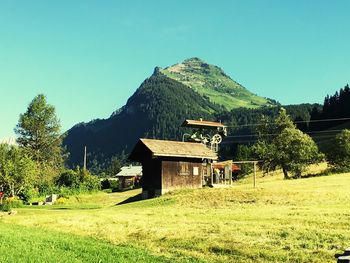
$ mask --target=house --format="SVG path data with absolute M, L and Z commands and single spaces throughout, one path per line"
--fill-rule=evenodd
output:
M 142 165 L 143 176 L 141 181 L 143 198 L 149 198 L 161 195 L 171 190 L 185 188 L 201 188 L 203 185 L 203 179 L 205 175 L 211 174 L 211 163 L 218 158 L 216 154 L 201 143 L 172 141 L 148 139 L 140 139 L 129 156 L 129 160 L 140 162 Z
M 127 166 L 123 166 L 118 174 L 116 174 L 116 178 L 118 178 L 119 184 L 119 188 L 122 189 L 128 188 L 131 187 L 139 186 L 140 180 L 142 176 L 142 166 L 134 166 L 131 165 Z

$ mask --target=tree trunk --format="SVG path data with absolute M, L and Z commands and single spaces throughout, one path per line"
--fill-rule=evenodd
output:
M 11 197 L 13 197 L 15 196 L 15 187 L 13 182 L 11 185 L 11 187 L 10 191 Z
M 289 179 L 288 173 L 286 169 L 283 167 L 282 170 L 283 170 L 284 178 L 285 179 Z

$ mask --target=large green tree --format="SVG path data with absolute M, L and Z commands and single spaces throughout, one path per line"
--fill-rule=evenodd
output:
M 289 173 L 292 173 L 296 177 L 300 177 L 302 173 L 306 169 L 308 165 L 319 162 L 324 157 L 318 150 L 317 146 L 311 137 L 297 129 L 283 108 L 282 108 L 274 121 L 269 122 L 263 118 L 264 122 L 259 128 L 258 126 L 259 141 L 252 147 L 258 159 L 263 160 L 261 165 L 265 172 L 279 168 L 283 170 L 285 180 L 290 177 Z
M 260 124 L 257 128 L 258 142 L 252 147 L 257 159 L 261 160 L 260 166 L 265 173 L 272 171 L 279 167 L 279 162 L 276 156 L 277 151 L 275 141 L 276 137 L 286 128 L 295 128 L 295 126 L 287 114 L 285 109 L 281 108 L 278 115 L 273 119 L 267 116 L 261 116 Z
M 274 143 L 276 152 L 275 153 L 275 162 L 282 168 L 285 178 L 288 179 L 289 177 L 289 171 L 296 177 L 301 177 L 302 172 L 304 172 L 309 165 L 320 162 L 324 156 L 319 152 L 317 145 L 310 136 L 295 128 L 286 128 L 275 138 Z
M 52 105 L 48 104 L 46 98 L 43 94 L 38 94 L 31 102 L 28 107 L 26 112 L 20 115 L 18 123 L 15 130 L 18 136 L 17 142 L 27 155 L 39 164 L 43 168 L 53 171 L 59 169 L 63 166 L 63 159 L 62 138 L 60 131 L 60 123 L 55 113 L 55 109 Z

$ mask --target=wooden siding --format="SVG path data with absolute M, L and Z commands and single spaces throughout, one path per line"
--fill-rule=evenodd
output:
M 164 160 L 162 162 L 162 192 L 166 192 L 171 190 L 185 188 L 202 188 L 202 171 L 203 167 L 201 162 L 174 161 Z

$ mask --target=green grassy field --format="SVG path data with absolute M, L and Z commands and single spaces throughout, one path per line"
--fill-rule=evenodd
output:
M 334 254 L 343 250 L 350 245 L 350 197 L 349 192 L 350 174 L 342 174 L 287 181 L 281 179 L 281 174 L 259 178 L 257 188 L 253 189 L 250 177 L 231 188 L 223 189 L 209 189 L 185 190 L 171 193 L 155 199 L 134 202 L 118 205 L 129 198 L 139 194 L 140 190 L 109 194 L 101 193 L 70 198 L 65 205 L 40 208 L 32 207 L 17 209 L 18 214 L 14 216 L 2 216 L 0 220 L 0 262 L 7 262 L 41 262 L 47 257 L 53 262 L 174 262 L 324 262 L 335 262 Z

